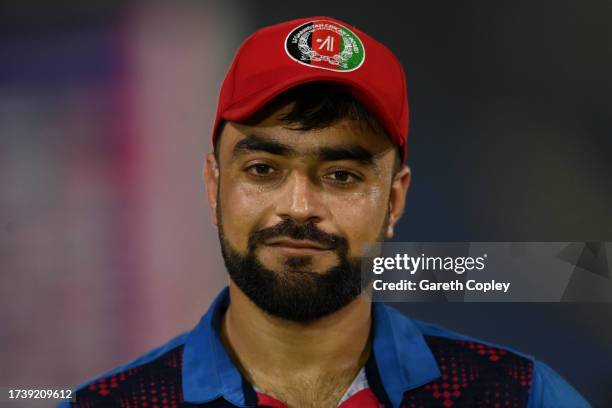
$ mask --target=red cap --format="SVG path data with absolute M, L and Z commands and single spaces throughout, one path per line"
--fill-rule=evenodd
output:
M 363 32 L 336 19 L 325 17 L 314 17 L 295 20 L 260 29 L 247 38 L 238 50 L 222 85 L 219 98 L 217 113 L 213 129 L 213 147 L 219 124 L 224 120 L 239 122 L 248 118 L 276 96 L 300 84 L 318 81 L 330 82 L 341 85 L 378 118 L 402 153 L 402 160 L 406 159 L 408 128 L 408 105 L 404 71 L 399 61 L 389 49 Z

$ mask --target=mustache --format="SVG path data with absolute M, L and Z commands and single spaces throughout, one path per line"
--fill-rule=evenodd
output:
M 248 244 L 249 250 L 254 250 L 258 244 L 260 245 L 271 239 L 281 237 L 286 237 L 298 240 L 307 240 L 318 243 L 331 249 L 347 248 L 347 240 L 343 237 L 339 235 L 327 233 L 321 230 L 312 222 L 304 223 L 300 223 L 290 218 L 286 218 L 278 224 L 272 227 L 265 228 L 254 232 L 249 236 Z

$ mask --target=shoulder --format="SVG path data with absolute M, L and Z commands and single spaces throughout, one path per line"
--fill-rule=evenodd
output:
M 431 387 L 439 387 L 440 393 L 445 390 L 445 383 L 452 394 L 454 386 L 462 393 L 471 389 L 486 390 L 493 396 L 498 395 L 526 400 L 524 404 L 530 407 L 556 407 L 581 408 L 590 406 L 573 387 L 551 368 L 534 357 L 511 348 L 465 335 L 434 324 L 412 319 L 413 323 L 417 326 L 438 364 L 442 376 L 439 381 L 432 383 Z M 392 313 L 401 313 L 395 309 Z
M 163 406 L 175 404 L 182 400 L 181 377 L 183 348 L 187 334 L 183 334 L 171 340 L 163 345 L 152 350 L 132 361 L 107 372 L 78 386 L 75 391 L 73 406 L 118 406 L 125 403 L 140 404 L 147 401 L 152 406 L 158 403 Z M 68 403 L 60 406 L 69 406 Z
M 473 360 L 472 364 L 492 370 L 498 375 L 505 375 L 510 377 L 514 383 L 529 389 L 529 406 L 535 407 L 582 408 L 591 406 L 577 391 L 554 370 L 534 357 L 509 348 L 454 332 L 440 326 L 415 320 L 422 332 L 433 353 L 438 356 L 456 353 L 462 356 L 469 356 Z
M 533 382 L 534 358 L 509 348 L 457 333 L 436 325 L 415 321 L 423 336 L 440 369 L 441 377 L 424 388 L 435 397 L 439 395 L 446 400 L 465 402 L 472 405 L 481 400 L 488 406 L 509 404 L 513 406 L 528 406 Z
M 423 335 L 426 341 L 434 353 L 443 354 L 452 351 L 468 353 L 480 356 L 485 360 L 494 363 L 499 361 L 506 357 L 526 366 L 532 366 L 535 361 L 534 357 L 508 347 L 466 335 L 453 331 L 441 326 L 417 320 L 413 320 Z
M 443 352 L 445 348 L 464 349 L 475 350 L 477 354 L 488 357 L 499 354 L 504 355 L 510 355 L 522 360 L 534 361 L 534 357 L 511 348 L 466 335 L 449 329 L 440 325 L 434 324 L 411 318 L 395 308 L 388 305 L 384 305 L 387 312 L 391 317 L 391 321 L 406 323 L 415 326 L 418 332 L 423 336 L 433 352 Z M 498 357 L 491 357 L 489 361 L 498 361 Z

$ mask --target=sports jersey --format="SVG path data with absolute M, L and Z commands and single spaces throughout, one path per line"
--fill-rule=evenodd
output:
M 357 375 L 338 404 L 338 408 L 385 407 L 532 407 L 578 408 L 590 406 L 575 390 L 547 365 L 531 357 L 509 349 L 455 333 L 444 328 L 409 318 L 390 306 L 375 301 L 372 305 L 372 350 L 366 363 Z M 77 388 L 75 402 L 60 405 L 86 408 L 105 407 L 137 408 L 144 407 L 250 407 L 261 406 L 285 408 L 285 404 L 248 383 L 232 360 L 220 337 L 221 319 L 230 302 L 228 287 L 221 291 L 196 327 L 129 363 L 113 370 Z

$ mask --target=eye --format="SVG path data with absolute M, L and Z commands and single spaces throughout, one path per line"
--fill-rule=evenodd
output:
M 361 178 L 353 173 L 348 171 L 342 170 L 337 170 L 327 174 L 326 177 L 332 181 L 341 184 L 350 184 L 361 180 Z
M 248 174 L 258 177 L 264 177 L 272 175 L 275 171 L 271 166 L 264 164 L 256 164 L 251 166 L 250 166 L 245 169 Z

